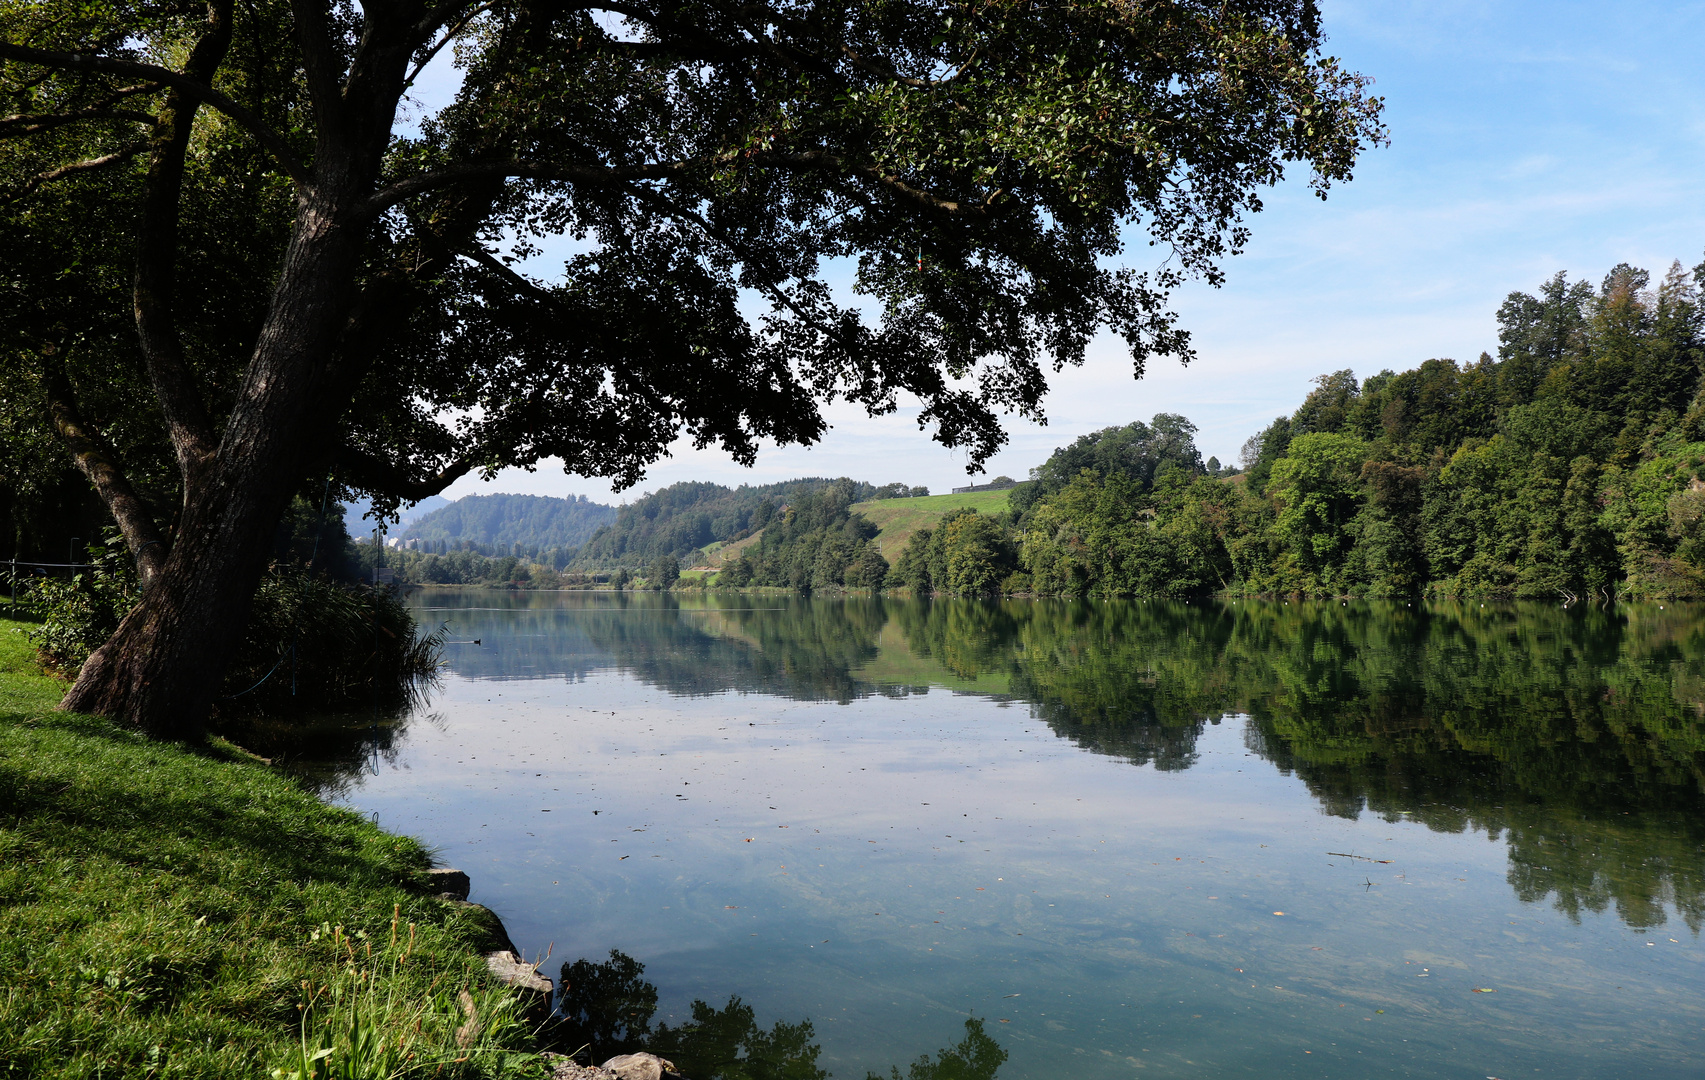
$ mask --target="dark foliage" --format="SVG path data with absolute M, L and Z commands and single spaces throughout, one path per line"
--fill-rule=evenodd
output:
M 226 674 L 218 703 L 220 714 L 293 713 L 352 707 L 394 710 L 436 675 L 439 634 L 421 634 L 405 606 L 391 590 L 339 582 L 285 562 L 275 563 L 257 590 L 244 637 Z M 119 538 L 87 548 L 89 567 L 69 577 L 34 576 L 23 579 L 19 603 L 24 612 L 40 622 L 30 635 L 44 659 L 59 670 L 72 675 L 108 637 L 139 600 L 133 567 Z

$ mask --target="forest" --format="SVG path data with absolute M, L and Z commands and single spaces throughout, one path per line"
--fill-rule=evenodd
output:
M 1498 350 L 1465 364 L 1442 358 L 1358 380 L 1350 369 L 1321 375 L 1300 405 L 1247 440 L 1240 470 L 1201 457 L 1190 420 L 1171 413 L 1083 435 L 1031 470 L 1000 514 L 961 509 L 914 533 L 903 550 L 879 550 L 875 526 L 850 508 L 862 500 L 927 495 L 927 489 L 813 478 L 734 489 L 711 483 L 678 483 L 625 505 L 578 550 L 492 550 L 507 562 L 406 558 L 411 581 L 556 586 L 620 566 L 644 572 L 661 560 L 692 560 L 750 537 L 712 582 L 717 587 L 777 587 L 807 592 L 887 588 L 925 594 L 1180 598 L 1207 594 L 1401 597 L 1422 595 L 1600 600 L 1705 596 L 1705 396 L 1705 318 L 1700 299 L 1705 263 L 1688 273 L 1677 263 L 1658 281 L 1644 270 L 1618 265 L 1596 287 L 1556 274 L 1532 294 L 1513 292 L 1497 310 Z
M 862 501 L 927 495 L 926 488 L 815 478 L 733 488 L 711 483 L 678 482 L 615 510 L 585 501 L 496 496 L 466 498 L 416 521 L 404 536 L 421 541 L 413 551 L 350 550 L 362 578 L 381 562 L 416 583 L 556 588 L 608 583 L 619 568 L 657 579 L 657 567 L 689 566 L 726 545 L 740 545 L 709 584 L 720 588 L 777 587 L 802 592 L 904 589 L 915 595 L 1023 595 L 1100 598 L 1259 595 L 1585 599 L 1705 597 L 1705 427 L 1703 263 L 1689 273 L 1676 263 L 1660 280 L 1624 264 L 1594 286 L 1556 274 L 1532 294 L 1513 292 L 1497 311 L 1499 350 L 1466 364 L 1443 358 L 1358 380 L 1350 369 L 1321 375 L 1294 413 L 1276 418 L 1244 444 L 1241 470 L 1201 457 L 1190 420 L 1172 413 L 1088 433 L 1059 449 L 1012 490 L 1004 513 L 952 510 L 897 551 L 875 544 L 878 528 L 851 508 Z M 578 549 L 563 540 L 564 528 L 589 537 Z
M 502 493 L 489 495 L 469 495 L 415 519 L 400 535 L 403 542 L 415 541 L 415 549 L 429 552 L 472 551 L 489 556 L 525 553 L 561 565 L 561 559 L 577 550 L 600 527 L 616 519 L 616 508 L 590 501 L 584 496 L 564 498 Z M 566 549 L 554 561 L 547 553 L 553 548 Z
M 803 478 L 769 485 L 743 485 L 735 489 L 708 482 L 683 482 L 666 487 L 621 507 L 614 522 L 598 530 L 572 560 L 576 569 L 647 565 L 665 556 L 683 560 L 711 545 L 736 542 L 764 529 L 781 509 L 817 491 L 834 485 L 846 496 L 845 503 L 874 499 L 927 495 L 929 490 L 896 483 L 880 487 L 848 479 Z
M 1564 599 L 1673 598 L 1705 596 L 1705 479 L 1705 403 L 1699 392 L 1705 362 L 1700 295 L 1705 263 L 1688 273 L 1677 262 L 1660 280 L 1625 264 L 1612 269 L 1597 288 L 1558 273 L 1532 294 L 1512 293 L 1498 310 L 1499 352 L 1466 364 L 1435 358 L 1401 374 L 1386 370 L 1359 382 L 1349 369 L 1320 376 L 1300 407 L 1247 440 L 1240 474 L 1200 461 L 1189 422 L 1176 415 L 1094 433 L 1057 452 L 1013 495 L 1011 515 L 974 520 L 969 513 L 914 535 L 887 582 L 921 591 L 1079 596 L 1186 596 L 1210 593 L 1345 596 L 1435 595 Z

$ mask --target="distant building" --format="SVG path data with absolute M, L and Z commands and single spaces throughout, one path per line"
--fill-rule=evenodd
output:
M 952 488 L 952 494 L 962 494 L 979 492 L 1007 490 L 1017 486 L 1018 482 L 1009 477 L 1000 476 L 986 484 Z

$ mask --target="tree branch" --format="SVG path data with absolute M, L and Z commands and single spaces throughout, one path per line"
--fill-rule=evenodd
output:
M 55 126 L 87 118 L 113 118 L 136 119 L 151 123 L 153 119 L 151 115 L 119 110 L 112 110 L 112 106 L 126 97 L 157 92 L 163 87 L 157 82 L 146 82 L 109 91 L 105 96 L 81 111 L 61 114 L 16 114 L 0 118 L 0 138 L 10 135 L 7 128 L 41 122 Z M 47 127 L 22 129 L 21 134 L 29 134 Z
M 0 118 L 0 138 L 26 137 L 75 123 L 91 120 L 118 120 L 139 123 L 152 123 L 154 118 L 148 114 L 136 111 L 101 108 L 61 114 L 23 114 Z
M 217 440 L 196 375 L 184 357 L 174 312 L 181 190 L 191 130 L 201 100 L 174 87 L 168 93 L 150 140 L 151 157 L 145 182 L 133 288 L 133 307 L 139 340 L 176 454 L 187 494 L 216 454 Z M 208 83 L 222 62 L 232 40 L 232 0 L 210 0 L 206 29 L 197 39 L 185 64 L 185 75 L 200 84 Z
M 137 566 L 139 577 L 144 588 L 148 588 L 163 568 L 169 549 L 151 514 L 117 463 L 116 455 L 100 433 L 82 418 L 63 362 L 50 355 L 46 364 L 48 409 L 53 425 L 77 466 L 87 478 L 119 526 Z
M 339 471 L 345 482 L 364 490 L 381 493 L 412 501 L 418 501 L 439 494 L 457 479 L 469 472 L 480 462 L 473 455 L 464 455 L 454 459 L 439 472 L 423 479 L 412 476 L 402 467 L 369 452 L 346 445 L 336 454 Z
M 877 184 L 918 205 L 952 216 L 988 218 L 996 214 L 995 201 L 1003 192 L 1000 188 L 993 191 L 980 202 L 966 202 L 946 198 L 902 180 L 896 175 L 884 173 L 868 165 L 851 161 L 839 154 L 826 150 L 810 150 L 790 153 L 757 152 L 748 159 L 757 164 L 804 170 L 821 170 L 859 177 Z
M 539 287 L 476 243 L 462 249 L 458 252 L 507 282 L 519 293 L 542 303 L 549 303 L 552 299 L 551 294 L 546 290 Z
M 623 167 L 568 163 L 518 161 L 514 160 L 463 163 L 397 181 L 372 195 L 348 215 L 349 223 L 365 221 L 412 197 L 455 184 L 476 180 L 501 179 L 530 179 L 619 185 L 635 181 L 665 179 L 702 167 L 735 158 L 732 153 L 717 159 L 687 160 Z
M 517 160 L 469 163 L 452 166 L 400 180 L 374 194 L 349 214 L 350 223 L 365 221 L 410 198 L 437 189 L 472 180 L 499 178 L 591 183 L 607 186 L 625 186 L 637 181 L 670 179 L 691 171 L 740 159 L 739 153 L 731 151 L 711 158 L 691 159 L 634 166 L 614 166 Z M 756 152 L 745 159 L 756 164 L 787 169 L 837 172 L 870 181 L 920 206 L 951 216 L 988 218 L 999 212 L 994 202 L 1005 192 L 998 188 L 978 203 L 950 199 L 825 149 L 787 153 Z
M 104 72 L 142 77 L 169 86 L 197 99 L 236 121 L 253 135 L 269 152 L 288 175 L 297 183 L 306 186 L 310 181 L 309 172 L 280 135 L 250 110 L 214 89 L 192 78 L 159 66 L 84 54 L 63 53 L 33 48 L 0 41 L 0 58 L 67 70 Z
M 27 197 L 42 186 L 80 172 L 97 170 L 128 159 L 147 149 L 150 143 L 139 141 L 110 154 L 69 164 L 38 174 L 27 181 L 18 193 L 0 201 L 1 206 Z
M 442 49 L 453 40 L 472 20 L 493 7 L 498 0 L 487 0 L 473 10 L 462 16 L 455 25 L 446 30 L 440 40 L 426 49 L 425 53 L 417 62 L 404 81 L 405 88 L 412 86 L 423 70 Z
M 414 26 L 413 35 L 422 42 L 430 39 L 437 29 L 450 21 L 458 10 L 465 8 L 478 0 L 444 0 L 431 7 Z M 481 9 L 492 6 L 491 2 L 481 4 Z M 475 11 L 466 17 L 471 18 L 479 12 Z
M 708 237 L 720 244 L 749 268 L 759 264 L 740 243 L 700 214 L 661 193 L 636 184 L 626 185 L 631 193 L 642 201 L 653 204 L 678 220 L 696 226 Z M 825 325 L 813 317 L 783 291 L 777 283 L 766 279 L 761 284 L 761 289 L 777 303 L 791 310 L 802 320 L 841 345 L 850 357 L 858 354 L 858 348 L 836 329 Z
M 291 7 L 303 58 L 303 68 L 309 92 L 318 120 L 317 137 L 323 147 L 327 141 L 337 141 L 341 138 L 343 125 L 343 95 L 329 28 L 326 23 L 323 5 L 309 0 L 292 0 Z

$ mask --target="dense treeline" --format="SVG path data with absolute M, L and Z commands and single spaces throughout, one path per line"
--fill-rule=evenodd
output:
M 876 528 L 849 509 L 857 501 L 917 493 L 905 486 L 811 479 L 736 489 L 705 483 L 678 483 L 626 506 L 577 553 L 522 551 L 549 571 L 653 567 L 746 540 L 718 577 L 721 587 L 774 586 L 801 590 L 906 588 L 918 594 L 1027 593 L 1048 596 L 1187 596 L 1218 592 L 1388 596 L 1677 597 L 1705 595 L 1705 398 L 1705 312 L 1699 294 L 1705 263 L 1688 275 L 1677 263 L 1660 281 L 1626 264 L 1611 271 L 1597 288 L 1556 275 L 1533 294 L 1513 293 L 1498 311 L 1500 350 L 1465 365 L 1444 358 L 1359 381 L 1350 370 L 1322 375 L 1301 405 L 1247 441 L 1241 474 L 1202 460 L 1190 421 L 1173 413 L 1084 435 L 1055 453 L 1014 490 L 1005 515 L 960 510 L 913 534 L 904 551 L 882 553 L 872 542 Z M 445 563 L 413 581 L 554 580 L 531 570 Z
M 395 581 L 415 585 L 448 585 L 527 589 L 583 588 L 613 582 L 613 575 L 606 572 L 589 573 L 560 568 L 566 556 L 562 549 L 506 554 L 485 555 L 475 550 L 451 550 L 444 553 L 403 549 L 379 549 L 370 544 L 357 545 L 360 574 L 363 580 L 373 580 L 375 568 L 389 568 Z
M 1676 597 L 1705 595 L 1705 403 L 1699 394 L 1705 355 L 1705 320 L 1698 290 L 1705 264 L 1688 274 L 1677 264 L 1655 285 L 1645 271 L 1618 265 L 1597 289 L 1556 275 L 1534 295 L 1513 293 L 1499 311 L 1500 353 L 1467 365 L 1437 358 L 1403 373 L 1384 371 L 1360 383 L 1349 370 L 1324 376 L 1293 415 L 1278 418 L 1244 446 L 1247 475 L 1217 478 L 1197 461 L 1188 423 L 1173 417 L 1094 433 L 1057 452 L 1013 498 L 1022 513 L 1010 535 L 1020 572 L 1004 581 L 1005 590 L 1054 595 L 1186 595 L 1217 591 L 1327 595 L 1581 597 Z M 986 577 L 964 582 L 931 577 L 937 591 L 989 591 Z
M 873 498 L 893 498 L 886 491 L 843 478 L 797 496 L 793 503 L 766 522 L 757 541 L 726 563 L 717 583 L 731 587 L 776 586 L 807 592 L 845 588 L 882 588 L 889 575 L 889 565 L 872 541 L 879 529 L 849 507 L 854 503 Z
M 1002 591 L 1023 591 L 1025 583 L 1012 577 L 1017 563 L 1017 550 L 1012 540 L 1009 515 L 985 515 L 972 508 L 949 511 L 933 528 L 922 528 L 913 533 L 888 578 L 888 584 L 904 586 L 917 595 L 939 592 L 961 595 L 976 595 Z
M 474 551 L 488 555 L 547 552 L 554 549 L 564 554 L 556 563 L 557 567 L 601 527 L 616 520 L 617 508 L 589 501 L 584 495 L 564 498 L 512 494 L 470 495 L 426 514 L 409 525 L 400 539 L 418 542 L 419 549 L 427 552 Z
M 1021 516 L 1043 499 L 1058 494 L 1086 469 L 1104 475 L 1124 474 L 1142 494 L 1178 471 L 1188 474 L 1219 471 L 1217 459 L 1205 466 L 1193 441 L 1198 428 L 1180 414 L 1157 414 L 1148 425 L 1140 421 L 1083 435 L 1068 446 L 1057 450 L 1043 465 L 1032 470 L 1029 482 L 1016 489 L 1009 506 Z
M 775 484 L 730 488 L 709 482 L 684 482 L 671 485 L 619 509 L 615 522 L 598 530 L 572 560 L 576 569 L 618 566 L 638 568 L 668 555 L 682 560 L 713 544 L 736 542 L 764 529 L 779 512 L 817 490 L 835 486 L 849 495 L 848 502 L 927 494 L 927 489 L 891 484 L 880 487 L 848 479 L 803 478 Z

